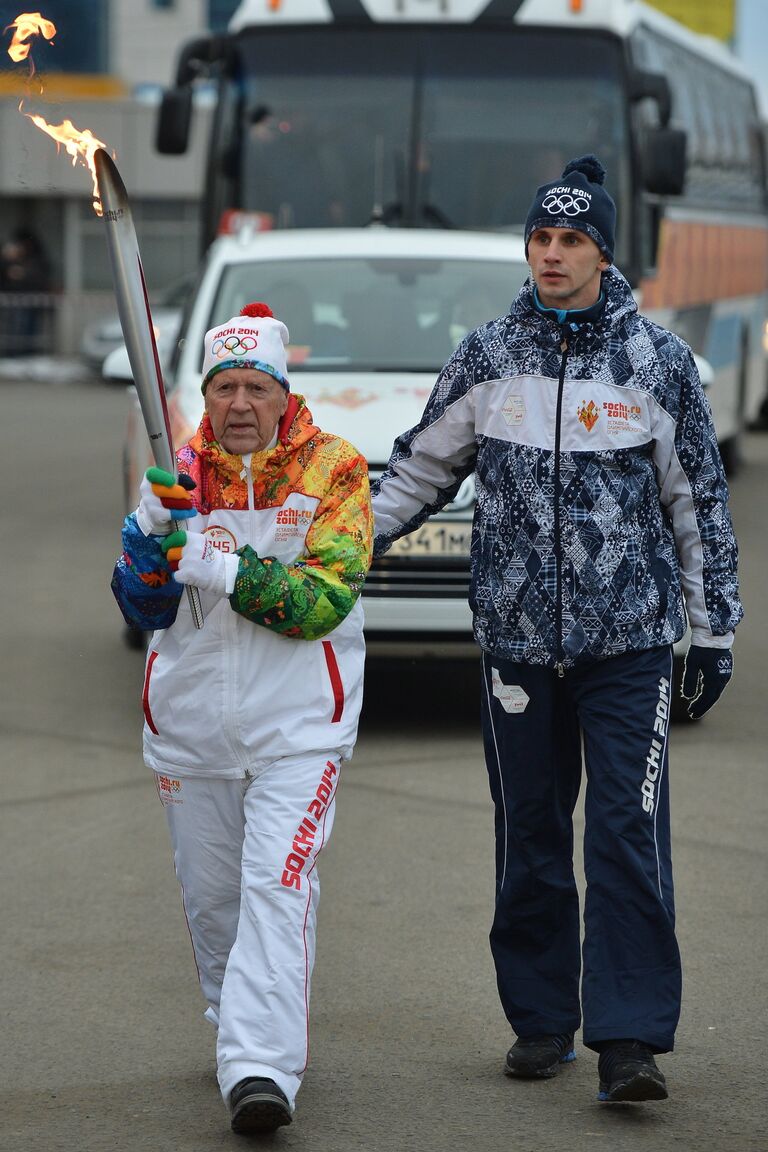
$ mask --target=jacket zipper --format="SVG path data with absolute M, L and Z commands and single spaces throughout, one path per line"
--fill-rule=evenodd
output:
M 249 764 L 242 750 L 242 739 L 235 716 L 238 699 L 237 686 L 238 682 L 240 653 L 237 641 L 237 624 L 235 611 L 230 611 L 223 614 L 222 629 L 224 640 L 222 647 L 222 657 L 226 682 L 225 731 L 235 758 L 242 769 L 246 778 L 250 778 L 252 774 Z M 243 460 L 243 469 L 241 476 L 247 486 L 248 496 L 250 540 L 254 539 L 254 505 L 253 488 L 250 465 L 252 457 L 249 453 Z
M 247 487 L 249 516 L 249 527 L 250 541 L 255 540 L 255 531 L 256 527 L 255 518 L 255 508 L 254 485 L 252 470 L 252 452 L 243 456 L 243 473 L 241 474 Z
M 563 586 L 561 536 L 561 518 L 560 514 L 561 498 L 560 452 L 563 396 L 566 365 L 568 352 L 568 341 L 565 335 L 560 346 L 562 354 L 558 382 L 554 452 L 553 486 L 554 500 L 553 532 L 554 538 L 554 553 L 556 568 L 556 585 L 555 622 L 557 653 L 556 669 L 558 677 L 562 678 L 565 672 L 562 627 L 562 590 Z

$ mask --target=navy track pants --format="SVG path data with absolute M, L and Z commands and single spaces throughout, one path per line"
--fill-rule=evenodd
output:
M 560 678 L 552 668 L 508 662 L 483 653 L 482 719 L 486 761 L 495 809 L 496 859 L 496 906 L 490 938 L 501 1003 L 517 1036 L 574 1032 L 580 1025 L 580 928 L 579 901 L 573 870 L 573 814 L 580 788 L 583 756 L 586 773 L 584 863 L 586 882 L 581 1000 L 584 1044 L 599 1050 L 602 1041 L 621 1038 L 640 1039 L 657 1052 L 671 1051 L 680 1010 L 682 968 L 674 930 L 674 901 L 671 863 L 667 745 L 672 678 L 672 652 L 666 647 L 614 657 L 569 670 Z

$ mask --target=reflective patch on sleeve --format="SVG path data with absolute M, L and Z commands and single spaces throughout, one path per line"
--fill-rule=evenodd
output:
M 504 710 L 509 713 L 522 713 L 528 705 L 529 698 L 525 691 L 518 685 L 506 685 L 502 682 L 500 674 L 496 668 L 492 668 L 492 686 L 493 694 L 499 701 Z

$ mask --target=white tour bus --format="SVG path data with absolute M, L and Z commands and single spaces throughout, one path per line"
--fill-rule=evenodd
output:
M 568 158 L 593 150 L 608 167 L 608 187 L 620 209 L 615 260 L 634 287 L 644 310 L 682 335 L 714 368 L 710 397 L 726 467 L 733 473 L 738 463 L 740 434 L 757 413 L 765 394 L 765 329 L 768 293 L 768 224 L 763 136 L 753 84 L 731 53 L 711 39 L 696 35 L 638 0 L 299 0 L 244 0 L 232 17 L 229 34 L 198 39 L 182 49 L 174 87 L 165 92 L 156 139 L 161 153 L 186 151 L 195 84 L 214 84 L 216 96 L 203 203 L 205 249 L 233 210 L 253 212 L 266 228 L 356 226 L 376 220 L 395 226 L 520 231 L 534 185 L 557 174 Z
M 361 227 L 376 221 L 394 227 L 520 233 L 533 188 L 578 154 L 596 152 L 608 169 L 607 187 L 618 204 L 617 263 L 629 280 L 645 312 L 682 335 L 708 367 L 710 401 L 727 470 L 736 471 L 741 433 L 758 412 L 765 393 L 765 339 L 768 308 L 768 229 L 764 145 L 753 83 L 725 47 L 691 32 L 638 0 L 282 0 L 244 0 L 232 18 L 229 34 L 198 39 L 182 50 L 173 87 L 165 92 L 158 123 L 157 148 L 167 154 L 186 151 L 196 84 L 214 85 L 216 98 L 203 203 L 205 248 L 228 221 L 248 216 L 262 229 Z M 408 552 L 377 563 L 365 595 L 389 596 L 393 579 L 416 577 Z M 435 554 L 420 561 L 424 580 L 435 593 L 424 563 L 444 574 L 467 559 Z M 446 597 L 456 597 L 456 582 L 446 580 Z M 372 471 L 383 467 L 384 458 L 370 461 Z

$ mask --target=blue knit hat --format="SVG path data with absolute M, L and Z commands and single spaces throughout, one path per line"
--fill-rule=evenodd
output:
M 595 242 L 604 256 L 612 263 L 614 250 L 616 210 L 614 202 L 603 186 L 606 171 L 595 155 L 588 154 L 568 162 L 559 180 L 547 182 L 539 187 L 527 216 L 524 229 L 525 251 L 527 256 L 530 236 L 538 228 L 566 228 L 583 231 Z

